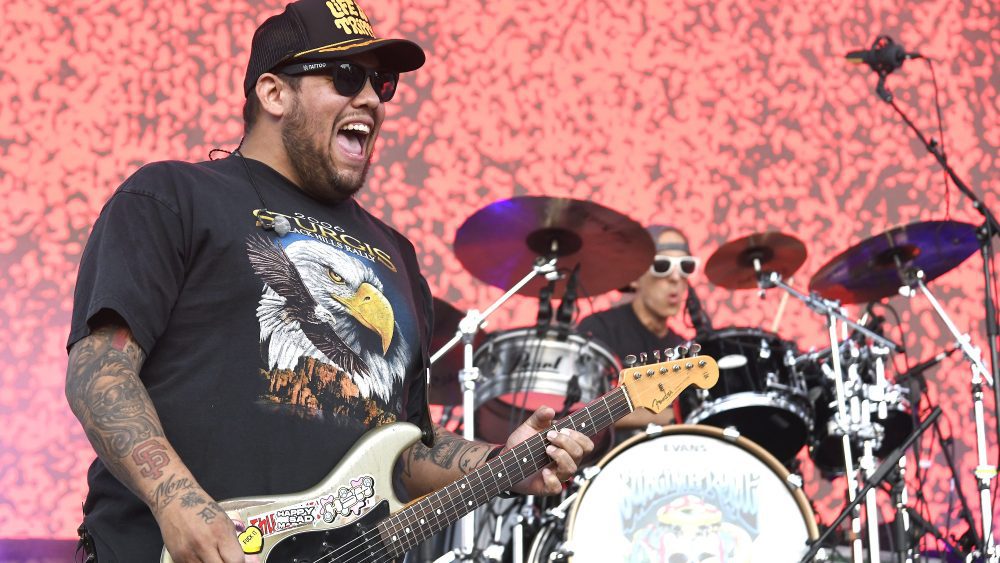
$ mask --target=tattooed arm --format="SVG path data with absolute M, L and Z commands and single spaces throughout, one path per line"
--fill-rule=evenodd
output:
M 166 439 L 159 419 L 149 396 L 138 375 L 146 356 L 124 322 L 117 315 L 102 313 L 95 321 L 92 333 L 75 343 L 70 350 L 66 384 L 67 399 L 96 452 L 109 471 L 149 506 L 159 525 L 166 545 L 175 561 L 210 561 L 243 562 L 244 558 L 233 531 L 233 525 L 222 509 L 200 486 Z
M 419 441 L 402 455 L 403 479 L 408 491 L 415 496 L 423 495 L 446 485 L 477 468 L 485 462 L 488 455 L 497 445 L 480 442 L 471 442 L 435 424 L 434 429 L 434 447 L 428 448 Z
M 402 454 L 402 475 L 404 484 L 412 496 L 420 496 L 441 488 L 482 465 L 496 445 L 479 442 L 470 442 L 435 424 L 434 433 L 435 439 L 433 448 L 428 448 L 419 442 Z M 546 451 L 553 461 L 550 465 L 515 486 L 514 491 L 525 494 L 556 494 L 562 491 L 562 483 L 574 474 L 582 457 L 593 450 L 593 443 L 588 437 L 576 431 L 566 430 L 559 433 L 550 431 L 546 437 L 550 443 Z M 556 412 L 551 408 L 543 407 L 534 412 L 529 419 L 512 433 L 504 448 L 508 449 L 537 433 L 551 427 Z

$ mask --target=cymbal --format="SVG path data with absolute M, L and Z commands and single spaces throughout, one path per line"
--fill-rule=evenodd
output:
M 762 271 L 779 273 L 783 278 L 791 277 L 805 262 L 807 251 L 804 243 L 794 236 L 773 232 L 756 233 L 725 243 L 715 251 L 706 263 L 705 274 L 716 285 L 730 289 L 748 289 L 758 287 L 758 278 L 754 263 L 756 258 Z
M 429 403 L 439 405 L 460 405 L 462 401 L 462 387 L 457 375 L 463 367 L 463 347 L 460 343 L 447 352 L 432 365 L 430 384 L 427 391 Z M 459 323 L 466 315 L 442 299 L 433 297 L 434 325 L 429 352 L 434 353 L 455 336 Z M 474 343 L 478 345 L 486 335 L 480 330 L 474 339 Z
M 870 302 L 894 295 L 904 283 L 902 273 L 908 270 L 923 270 L 925 274 L 924 282 L 928 282 L 944 274 L 960 264 L 978 249 L 976 227 L 971 224 L 954 221 L 924 221 L 896 227 L 858 243 L 833 258 L 814 275 L 809 284 L 810 289 L 829 299 L 836 299 L 845 304 Z
M 656 249 L 649 233 L 637 222 L 618 212 L 589 201 L 541 196 L 520 196 L 490 204 L 471 215 L 457 231 L 454 246 L 455 254 L 466 270 L 481 281 L 502 289 L 509 289 L 531 271 L 536 257 L 557 257 L 558 270 L 568 272 L 579 264 L 579 294 L 593 296 L 621 287 L 638 278 L 651 264 Z M 517 293 L 536 297 L 548 281 L 537 276 Z M 565 288 L 565 279 L 557 283 L 555 296 L 561 296 Z

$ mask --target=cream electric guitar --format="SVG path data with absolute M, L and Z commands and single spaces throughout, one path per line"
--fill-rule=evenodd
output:
M 394 494 L 391 471 L 399 455 L 421 438 L 419 427 L 406 423 L 395 423 L 367 432 L 323 481 L 310 489 L 293 494 L 232 499 L 220 503 L 230 517 L 248 526 L 238 537 L 246 554 L 257 554 L 260 561 L 270 563 L 378 563 L 394 560 L 437 532 L 550 463 L 543 430 L 451 484 L 404 507 Z M 591 437 L 639 407 L 657 413 L 668 407 L 684 389 L 693 384 L 703 389 L 711 388 L 719 378 L 718 366 L 711 357 L 699 356 L 627 368 L 619 373 L 619 386 L 571 415 L 554 423 L 552 429 L 572 428 Z M 173 562 L 164 548 L 160 563 Z

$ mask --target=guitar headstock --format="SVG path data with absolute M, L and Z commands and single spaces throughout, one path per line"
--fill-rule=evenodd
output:
M 719 377 L 718 365 L 715 360 L 708 356 L 700 356 L 684 357 L 688 349 L 680 348 L 670 352 L 669 356 L 678 355 L 682 357 L 641 365 L 636 364 L 634 356 L 626 357 L 627 368 L 619 373 L 619 385 L 625 387 L 634 409 L 643 407 L 655 413 L 659 413 L 670 405 L 682 391 L 692 384 L 704 389 L 712 388 L 717 382 Z M 700 346 L 693 344 L 691 350 L 699 350 Z M 659 352 L 653 354 L 654 359 L 659 359 Z M 644 360 L 646 355 L 641 353 L 640 357 Z

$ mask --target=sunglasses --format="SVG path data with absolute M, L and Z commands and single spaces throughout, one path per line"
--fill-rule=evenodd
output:
M 330 61 L 328 62 L 318 62 L 298 63 L 279 68 L 276 72 L 291 75 L 314 74 L 328 74 L 332 77 L 334 86 L 340 95 L 350 97 L 359 93 L 364 87 L 366 80 L 370 82 L 377 96 L 382 103 L 390 101 L 394 95 L 398 82 L 399 74 L 394 72 L 374 70 L 350 61 Z
M 650 268 L 650 274 L 655 277 L 667 277 L 678 271 L 681 276 L 685 278 L 693 274 L 697 270 L 699 263 L 699 258 L 691 256 L 678 256 L 674 257 L 666 256 L 656 256 Z

